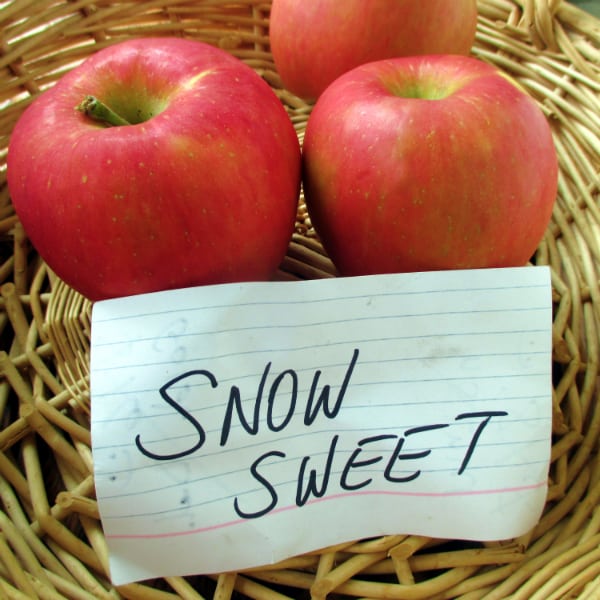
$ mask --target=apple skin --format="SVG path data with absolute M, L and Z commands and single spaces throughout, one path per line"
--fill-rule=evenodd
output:
M 272 89 L 251 68 L 225 51 L 200 42 L 173 38 L 141 38 L 119 43 L 97 52 L 37 98 L 19 119 L 11 136 L 8 155 L 8 185 L 15 209 L 35 249 L 60 278 L 89 299 L 96 300 L 180 287 L 270 278 L 283 259 L 294 227 L 300 184 L 300 143 L 288 115 Z M 90 93 L 127 118 L 133 125 L 106 127 L 74 109 Z
M 270 45 L 275 64 L 286 89 L 307 100 L 315 100 L 331 82 L 344 73 L 361 64 L 387 58 L 427 54 L 468 54 L 474 42 L 477 22 L 477 4 L 475 0 L 273 0 L 270 16 Z
M 532 257 L 549 223 L 557 191 L 558 163 L 550 125 L 536 102 L 493 67 L 475 58 L 445 55 L 397 58 L 363 65 L 340 77 L 318 100 L 308 120 L 303 147 L 303 176 L 306 205 L 316 230 L 341 275 L 522 266 Z

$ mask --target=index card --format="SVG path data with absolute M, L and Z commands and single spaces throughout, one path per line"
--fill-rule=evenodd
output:
M 519 536 L 534 527 L 544 506 L 551 445 L 551 349 L 552 306 L 549 268 L 543 267 L 401 274 L 291 282 L 243 283 L 177 290 L 99 302 L 93 306 L 91 358 L 92 434 L 97 496 L 109 552 L 112 582 L 118 584 L 155 577 L 231 571 L 259 566 L 344 541 L 394 533 L 416 534 L 450 539 L 495 540 Z

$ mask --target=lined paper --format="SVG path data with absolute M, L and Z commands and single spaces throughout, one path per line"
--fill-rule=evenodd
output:
M 91 364 L 92 434 L 97 496 L 110 556 L 111 577 L 115 585 L 156 577 L 230 571 L 258 566 L 344 541 L 396 532 L 454 539 L 497 540 L 519 536 L 535 525 L 544 506 L 551 444 L 551 336 L 552 314 L 550 276 L 547 267 L 385 275 L 295 282 L 246 283 L 193 288 L 98 302 L 93 306 Z

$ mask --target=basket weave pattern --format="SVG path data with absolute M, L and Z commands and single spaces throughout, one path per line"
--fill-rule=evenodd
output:
M 175 577 L 114 588 L 109 581 L 107 552 L 95 498 L 91 452 L 89 378 L 90 303 L 57 279 L 36 254 L 12 209 L 6 182 L 6 154 L 12 126 L 32 99 L 97 49 L 133 36 L 172 35 L 202 40 L 224 48 L 258 71 L 277 92 L 301 137 L 312 107 L 282 88 L 268 48 L 269 2 L 262 0 L 124 1 L 14 0 L 0 4 L 0 362 L 0 597 L 12 599 L 39 598 L 227 599 L 232 598 L 280 599 L 293 598 L 462 599 L 466 600 L 600 598 L 600 39 L 600 22 L 561 0 L 479 0 L 479 24 L 473 54 L 509 72 L 538 102 L 552 125 L 560 162 L 559 192 L 552 220 L 534 261 L 551 267 L 553 287 L 553 440 L 548 499 L 544 513 L 536 527 L 523 538 L 488 544 L 468 544 L 396 533 L 370 540 L 356 540 L 248 572 L 184 578 Z M 335 268 L 322 249 L 300 197 L 296 229 L 278 277 L 298 279 L 335 277 Z

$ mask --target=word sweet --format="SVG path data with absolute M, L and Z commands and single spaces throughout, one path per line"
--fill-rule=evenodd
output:
M 299 464 L 295 504 L 299 507 L 304 506 L 312 496 L 319 499 L 326 494 L 333 474 L 338 472 L 337 482 L 342 491 L 353 492 L 374 483 L 372 477 L 359 476 L 356 480 L 352 480 L 356 469 L 372 466 L 384 460 L 384 456 L 377 452 L 370 452 L 368 445 L 388 440 L 394 442 L 393 448 L 383 465 L 383 479 L 391 483 L 405 483 L 415 480 L 422 474 L 422 470 L 417 468 L 406 474 L 396 474 L 395 470 L 399 463 L 421 459 L 431 455 L 432 449 L 404 452 L 404 445 L 413 436 L 447 428 L 451 424 L 443 423 L 411 428 L 404 431 L 403 435 L 385 434 L 365 437 L 360 440 L 347 459 L 342 458 L 342 466 L 340 471 L 334 470 L 334 463 L 338 457 L 336 453 L 340 436 L 336 434 L 331 440 L 320 484 L 318 482 L 319 475 L 316 469 L 311 469 L 307 476 L 307 471 L 311 456 L 306 456 L 301 459 Z M 275 487 L 259 470 L 261 464 L 275 457 L 283 459 L 287 457 L 285 452 L 274 450 L 265 453 L 251 465 L 250 470 L 254 478 L 263 486 L 270 497 L 269 503 L 262 509 L 249 512 L 243 511 L 237 497 L 234 502 L 234 509 L 239 516 L 245 518 L 257 518 L 273 510 L 278 505 L 278 495 Z M 487 411 L 483 412 L 463 413 L 456 416 L 455 421 L 466 419 L 478 419 L 477 426 L 468 442 L 466 451 L 456 472 L 459 476 L 465 471 L 483 431 L 493 417 L 509 415 L 506 411 Z

